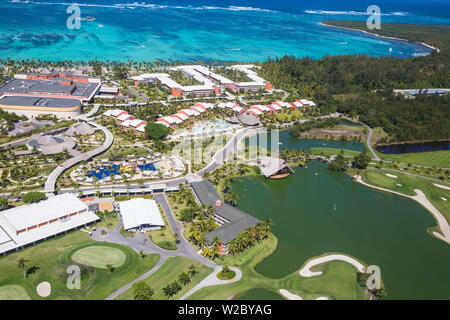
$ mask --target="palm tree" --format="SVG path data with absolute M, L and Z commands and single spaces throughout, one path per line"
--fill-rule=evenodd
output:
M 195 265 L 191 264 L 188 268 L 188 272 L 189 272 L 191 279 L 192 277 L 196 272 L 197 274 L 197 271 Z
M 144 251 L 140 250 L 142 251 L 139 251 L 138 253 L 141 258 L 145 258 L 146 257 L 146 253 L 145 255 Z
M 113 265 L 111 264 L 107 264 L 106 267 L 108 271 L 108 273 L 112 273 L 115 269 Z
M 183 285 L 187 285 L 191 280 L 191 278 L 188 272 L 181 272 L 178 277 L 178 279 Z
M 22 269 L 24 277 L 24 279 L 26 278 L 26 274 L 25 271 L 27 267 L 27 262 L 29 262 L 29 260 L 24 259 L 26 258 L 21 258 L 20 260 L 19 258 L 18 268 Z

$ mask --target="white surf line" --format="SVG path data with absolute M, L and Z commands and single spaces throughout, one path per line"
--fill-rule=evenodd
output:
M 301 296 L 294 294 L 289 291 L 285 289 L 280 289 L 279 291 L 281 295 L 282 295 L 288 299 L 289 300 L 304 300 Z M 322 296 L 320 297 L 313 299 L 315 300 L 329 300 L 328 297 Z
M 322 275 L 322 271 L 311 271 L 311 268 L 318 265 L 328 262 L 333 261 L 343 261 L 348 263 L 352 265 L 360 272 L 365 272 L 365 268 L 360 262 L 353 258 L 349 256 L 341 254 L 332 254 L 310 260 L 298 273 L 303 277 L 310 277 Z
M 439 184 L 433 183 L 433 185 L 439 188 L 447 190 L 450 190 L 450 187 Z
M 434 206 L 427 198 L 423 192 L 418 189 L 414 189 L 416 196 L 410 196 L 402 193 L 387 189 L 368 184 L 362 180 L 361 176 L 356 176 L 356 181 L 366 186 L 376 189 L 392 193 L 415 200 L 431 213 L 435 219 L 440 229 L 441 233 L 434 231 L 433 234 L 436 237 L 442 240 L 450 245 L 450 226 L 448 222 L 444 216 Z

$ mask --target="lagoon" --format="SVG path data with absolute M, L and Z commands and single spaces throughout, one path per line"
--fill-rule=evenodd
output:
M 296 173 L 283 180 L 267 180 L 261 177 L 239 178 L 232 181 L 233 191 L 239 195 L 238 207 L 260 219 L 272 218 L 275 223 L 273 231 L 278 238 L 278 246 L 274 253 L 257 265 L 256 271 L 269 277 L 278 278 L 285 276 L 299 269 L 307 259 L 328 252 L 336 252 L 348 254 L 362 260 L 370 265 L 374 264 L 380 266 L 382 277 L 388 293 L 386 299 L 450 299 L 450 246 L 440 240 L 435 239 L 427 233 L 427 228 L 436 226 L 431 214 L 415 202 L 403 197 L 378 191 L 353 182 L 349 176 L 328 170 L 326 165 L 318 161 L 312 161 L 307 168 L 295 167 Z

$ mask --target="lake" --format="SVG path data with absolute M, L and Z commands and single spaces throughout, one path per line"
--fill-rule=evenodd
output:
M 347 149 L 357 151 L 364 151 L 365 147 L 363 143 L 358 141 L 345 141 L 314 139 L 299 139 L 295 137 L 290 134 L 290 130 L 284 130 L 279 132 L 279 142 L 282 144 L 279 144 L 280 152 L 283 148 L 294 149 L 303 149 L 308 151 L 313 147 L 335 148 L 338 149 Z M 267 148 L 271 148 L 270 132 L 268 133 Z M 265 135 L 258 135 L 258 139 L 260 140 Z M 246 138 L 245 142 L 248 146 L 249 140 L 250 139 Z M 258 145 L 261 145 L 260 141 Z
M 392 194 L 381 192 L 353 182 L 350 177 L 342 173 L 330 171 L 324 163 L 314 161 L 309 163 L 308 168 L 294 167 L 295 173 L 284 180 L 267 180 L 262 177 L 249 177 L 235 179 L 232 184 L 234 190 L 239 196 L 239 208 L 260 219 L 272 218 L 275 224 L 273 231 L 278 238 L 278 246 L 275 252 L 256 266 L 256 271 L 268 277 L 280 278 L 298 270 L 307 259 L 329 252 L 338 252 L 348 254 L 362 260 L 370 265 L 379 265 L 388 295 L 386 299 L 450 299 L 450 246 L 426 233 L 427 228 L 435 226 L 435 222 L 430 213 L 412 200 Z
M 446 150 L 450 150 L 450 141 L 431 141 L 433 142 L 413 143 L 408 143 L 385 145 L 376 147 L 376 150 L 382 153 L 389 154 L 395 154 L 412 153 L 433 151 Z

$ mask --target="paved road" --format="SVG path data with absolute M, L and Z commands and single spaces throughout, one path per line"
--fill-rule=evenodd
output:
M 111 230 L 100 228 L 93 232 L 92 239 L 98 241 L 109 242 L 121 244 L 129 247 L 137 252 L 142 251 L 148 254 L 152 253 L 156 253 L 160 255 L 160 259 L 156 265 L 150 270 L 144 274 L 116 291 L 107 297 L 106 300 L 111 300 L 127 290 L 136 282 L 146 278 L 159 269 L 166 259 L 172 256 L 181 256 L 198 262 L 212 268 L 217 269 L 218 266 L 213 262 L 199 255 L 182 236 L 181 225 L 175 219 L 166 198 L 164 194 L 155 194 L 154 198 L 162 207 L 165 212 L 173 232 L 178 234 L 179 243 L 177 250 L 166 250 L 161 248 L 153 243 L 148 236 L 138 233 L 133 237 L 125 237 L 120 234 L 120 230 L 123 225 L 121 217 L 118 226 L 113 230 Z M 101 235 L 101 230 L 106 230 L 107 232 L 106 236 Z

